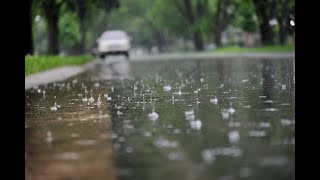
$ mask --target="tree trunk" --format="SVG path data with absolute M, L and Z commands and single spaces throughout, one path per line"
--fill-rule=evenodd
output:
M 50 55 L 55 55 L 59 53 L 59 30 L 58 26 L 59 10 L 59 5 L 55 4 L 55 1 L 44 1 L 46 2 L 44 5 L 44 11 L 47 20 L 48 34 L 48 52 L 46 52 Z
M 80 30 L 81 36 L 80 43 L 78 47 L 79 48 L 77 52 L 79 53 L 77 54 L 81 54 L 85 53 L 86 36 L 86 30 L 84 26 L 84 22 L 80 22 Z
M 270 13 L 267 12 L 271 9 L 267 6 L 267 2 L 265 1 L 257 0 L 253 0 L 253 3 L 255 7 L 256 14 L 258 18 L 260 21 L 259 27 L 261 39 L 262 44 L 265 45 L 271 45 L 274 43 L 273 40 L 273 35 L 272 28 L 269 24 L 269 19 Z
M 286 28 L 285 30 L 284 20 L 282 18 L 278 18 L 279 26 L 279 39 L 280 45 L 284 45 L 285 44 L 286 36 Z
M 26 2 L 27 8 L 25 12 L 26 13 L 25 16 L 26 33 L 25 48 L 25 55 L 29 54 L 33 54 L 34 52 L 33 44 L 32 27 L 32 15 L 31 10 L 32 4 L 32 0 L 27 0 Z
M 222 36 L 222 32 L 218 30 L 216 30 L 214 34 L 214 40 L 216 47 L 221 47 L 222 45 L 222 41 L 221 40 Z
M 202 37 L 201 36 L 200 32 L 196 31 L 195 33 L 194 31 L 194 44 L 196 51 L 200 51 L 204 50 L 204 46 Z
M 260 29 L 261 41 L 263 45 L 272 45 L 274 44 L 273 37 L 273 33 L 272 28 L 269 24 L 269 22 L 267 18 L 265 19 L 264 19 L 262 23 L 261 23 L 259 27 Z
M 86 15 L 87 14 L 85 6 L 85 1 L 81 0 L 80 0 L 78 6 L 78 14 L 80 29 L 81 37 L 79 46 L 78 53 L 81 53 L 80 54 L 85 52 L 85 48 L 86 34 L 87 30 L 85 25 Z

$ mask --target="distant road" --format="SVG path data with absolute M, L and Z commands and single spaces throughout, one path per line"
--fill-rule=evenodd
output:
M 193 59 L 197 60 L 216 59 L 244 59 L 242 58 L 249 59 L 247 58 L 254 59 L 280 59 L 295 58 L 295 54 L 294 52 L 290 53 L 276 53 L 272 52 L 274 53 L 177 53 L 159 54 L 155 54 L 131 55 L 130 60 L 135 61 L 139 61 L 160 60 L 178 60 Z

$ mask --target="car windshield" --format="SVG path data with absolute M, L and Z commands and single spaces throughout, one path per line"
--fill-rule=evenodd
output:
M 124 32 L 120 31 L 109 31 L 111 32 L 107 32 L 103 33 L 101 37 L 104 39 L 118 39 L 125 38 L 126 36 L 126 34 Z

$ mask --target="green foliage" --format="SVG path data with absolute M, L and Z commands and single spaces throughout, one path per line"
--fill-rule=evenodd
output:
M 235 26 L 243 29 L 244 31 L 249 32 L 256 32 L 258 28 L 257 26 L 258 26 L 257 18 L 255 14 L 255 10 L 253 5 L 251 1 L 249 0 L 243 0 L 241 1 L 235 1 L 236 5 L 237 3 L 238 9 L 237 15 L 234 20 L 234 22 L 233 20 Z
M 133 47 L 141 47 L 150 48 L 159 44 L 162 44 L 170 48 L 175 47 L 183 41 L 190 42 L 194 39 L 194 32 L 199 32 L 201 37 L 205 43 L 212 43 L 214 37 L 216 32 L 225 33 L 229 26 L 235 27 L 245 32 L 258 33 L 258 17 L 257 12 L 252 0 L 190 0 L 191 4 L 191 12 L 194 18 L 192 23 L 185 14 L 186 12 L 185 6 L 178 7 L 176 2 L 181 5 L 188 1 L 180 0 L 75 0 L 34 0 L 33 9 L 33 18 L 37 15 L 43 16 L 42 22 L 33 22 L 34 45 L 37 53 L 44 54 L 47 46 L 47 32 L 46 19 L 41 5 L 45 2 L 53 1 L 57 4 L 61 4 L 59 11 L 59 31 L 60 48 L 66 52 L 69 53 L 83 43 L 86 50 L 92 47 L 96 39 L 103 31 L 113 29 L 121 29 L 127 31 L 133 40 Z M 258 2 L 268 9 L 270 19 L 278 17 L 288 17 L 288 15 L 294 13 L 294 0 L 273 0 L 259 1 Z M 279 34 L 278 27 L 274 26 L 276 34 Z M 289 20 L 285 19 L 282 21 L 286 22 Z M 181 7 L 185 10 L 181 12 Z
M 53 68 L 54 68 L 67 65 L 78 65 L 94 60 L 94 57 L 90 55 L 82 55 L 80 56 L 25 56 L 25 75 L 28 75 L 34 73 L 39 72 Z
M 71 13 L 67 12 L 69 13 L 64 13 L 60 18 L 59 24 L 60 30 L 60 37 L 61 48 L 67 50 L 71 48 L 80 42 L 81 36 L 81 35 L 78 22 L 77 19 L 77 17 L 75 13 Z

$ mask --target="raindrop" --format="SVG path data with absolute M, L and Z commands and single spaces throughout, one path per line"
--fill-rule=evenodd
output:
M 93 103 L 95 101 L 93 97 L 92 96 L 92 89 L 91 92 L 91 97 L 88 99 L 89 103 Z
M 57 111 L 57 104 L 55 102 L 54 106 L 53 106 L 49 109 L 52 111 Z
M 210 164 L 214 162 L 215 158 L 215 154 L 214 150 L 210 149 L 205 149 L 207 150 L 203 150 L 201 153 L 202 158 L 204 162 Z
M 112 139 L 119 137 L 118 136 L 118 134 L 114 133 L 112 133 Z
M 195 120 L 194 110 L 188 110 L 190 111 L 185 111 L 185 119 L 189 121 L 191 121 Z
M 156 121 L 159 117 L 158 113 L 155 112 L 155 100 L 153 103 L 153 107 L 152 112 L 148 114 L 148 118 L 153 121 Z
M 260 122 L 259 125 L 260 128 L 269 128 L 270 127 L 270 123 L 266 122 Z
M 241 123 L 239 122 L 230 122 L 228 126 L 231 127 L 240 127 L 241 125 Z
M 87 102 L 88 101 L 87 97 L 83 98 L 82 97 L 82 102 Z
M 218 102 L 218 100 L 215 95 L 215 98 L 211 99 L 210 98 L 210 103 L 215 104 L 219 103 Z
M 76 133 L 72 133 L 71 132 L 70 137 L 75 138 L 75 137 L 79 137 L 79 134 Z
M 148 131 L 144 131 L 143 134 L 143 136 L 148 137 L 149 137 L 153 134 L 152 133 Z
M 231 107 L 228 109 L 229 114 L 230 113 L 231 114 L 235 113 L 235 109 Z
M 221 111 L 222 117 L 224 119 L 229 119 L 230 115 L 228 110 L 224 109 Z
M 228 135 L 229 139 L 230 144 L 231 143 L 235 143 L 239 142 L 240 139 L 240 135 L 238 131 L 231 131 L 231 133 L 230 131 Z
M 46 139 L 48 143 L 50 143 L 54 140 L 53 139 L 51 131 L 47 131 L 47 138 Z
M 153 121 L 156 121 L 159 117 L 159 116 L 156 112 L 152 112 L 148 114 L 148 118 Z
M 249 136 L 254 137 L 262 137 L 266 136 L 266 131 L 262 131 L 254 130 L 253 131 L 249 131 Z
M 177 134 L 181 132 L 181 130 L 179 129 L 175 129 L 174 128 L 173 133 Z
M 281 124 L 284 126 L 294 125 L 295 123 L 295 121 L 294 120 L 282 119 L 281 120 Z
M 171 91 L 171 89 L 172 89 L 170 85 L 165 85 L 163 88 L 164 91 Z
M 112 99 L 108 94 L 104 94 L 104 97 L 108 100 L 106 101 L 111 101 Z
M 271 112 L 278 111 L 278 109 L 274 108 L 267 108 L 263 110 L 266 110 L 264 111 Z
M 76 141 L 75 140 L 75 144 L 79 145 L 84 146 L 94 145 L 96 142 L 96 140 L 85 139 Z
M 80 156 L 79 155 L 78 153 L 70 152 L 65 152 L 61 154 L 61 159 L 66 160 L 78 160 Z
M 128 153 L 132 153 L 133 152 L 133 148 L 131 147 L 126 147 L 126 152 Z
M 202 126 L 202 124 L 201 120 L 192 120 L 191 122 L 190 120 L 190 125 L 192 129 L 200 130 Z
M 284 84 L 280 87 L 282 87 L 282 90 L 286 90 L 286 85 Z
M 267 100 L 263 102 L 267 103 L 271 103 L 270 104 L 275 102 L 271 100 Z
M 153 143 L 156 147 L 163 148 L 176 148 L 178 146 L 178 142 L 176 141 L 172 141 L 164 139 L 157 139 L 159 140 L 155 140 Z
M 123 113 L 121 111 L 117 110 L 117 115 L 122 115 Z
M 97 106 L 100 107 L 102 104 L 100 94 L 99 95 L 97 102 Z

